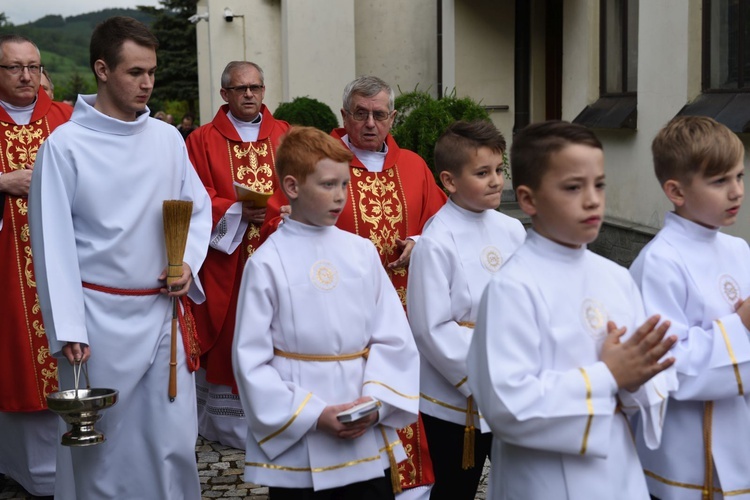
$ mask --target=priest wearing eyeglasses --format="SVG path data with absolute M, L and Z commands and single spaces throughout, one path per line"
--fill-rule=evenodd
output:
M 55 476 L 55 452 L 57 441 L 57 416 L 47 410 L 46 395 L 58 390 L 56 361 L 50 354 L 40 311 L 32 260 L 27 212 L 27 197 L 37 151 L 52 130 L 69 119 L 72 107 L 51 100 L 45 92 L 39 92 L 43 68 L 38 48 L 30 39 L 16 35 L 0 35 L 0 260 L 0 285 L 3 295 L 0 305 L 2 328 L 0 332 L 0 452 L 0 472 L 14 479 L 35 496 L 53 495 Z
M 200 127 L 187 137 L 186 144 L 190 158 L 212 201 L 213 231 L 207 257 L 199 274 L 207 297 L 205 302 L 193 307 L 202 353 L 201 368 L 196 375 L 199 425 L 199 433 L 206 438 L 234 448 L 245 449 L 247 426 L 232 372 L 231 352 L 239 287 L 245 262 L 260 244 L 260 229 L 267 210 L 260 201 L 238 201 L 234 185 L 239 184 L 253 191 L 270 195 L 278 186 L 275 171 L 275 153 L 280 137 L 290 128 L 286 122 L 275 119 L 263 102 L 265 91 L 263 69 L 253 62 L 233 61 L 226 66 L 221 77 L 221 97 L 227 103 L 220 108 L 211 122 Z
M 362 76 L 349 83 L 344 89 L 341 113 L 344 127 L 333 130 L 331 135 L 342 141 L 355 155 L 349 166 L 351 178 L 347 202 L 336 224 L 340 228 L 370 239 L 378 250 L 381 260 L 403 304 L 406 299 L 407 271 L 412 247 L 428 219 L 442 207 L 446 200 L 445 194 L 437 185 L 429 168 L 421 157 L 412 151 L 399 148 L 390 132 L 396 112 L 394 108 L 394 91 L 386 82 L 374 76 Z M 428 449 L 421 424 L 416 423 L 399 432 L 409 458 L 399 464 L 399 473 L 404 491 L 402 498 L 429 498 L 429 486 L 434 480 Z M 273 231 L 280 221 L 279 212 L 288 203 L 279 190 L 269 201 L 267 215 L 263 230 L 264 236 Z

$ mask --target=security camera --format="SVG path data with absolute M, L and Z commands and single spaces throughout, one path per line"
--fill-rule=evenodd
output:
M 227 8 L 224 9 L 224 18 L 226 22 L 232 22 L 235 16 L 234 15 L 231 9 L 227 7 Z
M 209 16 L 207 12 L 202 14 L 195 14 L 189 17 L 188 21 L 194 24 L 198 23 L 201 19 L 202 20 L 208 21 Z

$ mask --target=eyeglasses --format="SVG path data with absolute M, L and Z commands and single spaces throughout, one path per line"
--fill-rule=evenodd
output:
M 0 65 L 0 68 L 4 69 L 12 75 L 16 75 L 21 73 L 24 69 L 28 70 L 29 74 L 34 75 L 39 75 L 43 69 L 42 65 L 33 64 L 31 65 Z
M 380 110 L 370 111 L 360 109 L 354 112 L 346 111 L 354 120 L 362 122 L 362 121 L 366 121 L 371 114 L 375 121 L 384 121 L 388 119 L 393 113 Z
M 249 89 L 252 94 L 258 95 L 265 87 L 264 85 L 239 85 L 241 86 L 223 87 L 227 90 L 234 91 L 240 94 L 245 94 Z

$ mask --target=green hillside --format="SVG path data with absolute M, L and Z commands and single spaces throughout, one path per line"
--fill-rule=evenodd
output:
M 89 68 L 89 38 L 96 24 L 112 16 L 121 15 L 132 17 L 150 25 L 153 19 L 150 14 L 134 9 L 105 9 L 99 11 L 68 17 L 57 15 L 48 15 L 28 24 L 0 26 L 0 34 L 18 34 L 28 37 L 36 43 L 42 53 L 42 62 L 49 72 L 55 86 L 56 99 L 69 98 L 80 92 L 95 92 L 94 78 Z
M 78 93 L 95 93 L 96 87 L 94 78 L 89 67 L 89 42 L 92 31 L 98 23 L 110 17 L 119 15 L 130 16 L 149 26 L 160 42 L 157 50 L 158 66 L 155 87 L 148 105 L 152 111 L 162 110 L 179 118 L 186 112 L 196 113 L 198 105 L 197 53 L 195 27 L 188 18 L 196 12 L 197 0 L 159 0 L 160 7 L 141 6 L 136 9 L 109 9 L 68 17 L 49 15 L 30 23 L 15 26 L 8 23 L 4 13 L 0 10 L 0 34 L 15 33 L 26 36 L 35 42 L 42 53 L 42 62 L 49 72 L 55 87 L 55 100 L 74 99 Z

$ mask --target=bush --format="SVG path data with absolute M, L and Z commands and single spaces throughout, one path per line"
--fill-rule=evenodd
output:
M 394 138 L 400 147 L 414 151 L 424 159 L 432 171 L 437 183 L 441 185 L 438 175 L 434 167 L 434 147 L 437 140 L 451 123 L 460 120 L 469 121 L 479 119 L 490 121 L 489 114 L 481 105 L 469 97 L 457 98 L 455 90 L 449 95 L 439 100 L 434 99 L 427 92 L 415 90 L 411 92 L 401 94 L 395 100 L 395 107 L 398 111 L 391 132 Z
M 328 133 L 339 126 L 336 116 L 329 106 L 313 98 L 307 97 L 296 97 L 291 102 L 285 103 L 281 103 L 273 113 L 275 118 L 286 121 L 293 125 L 312 126 Z

